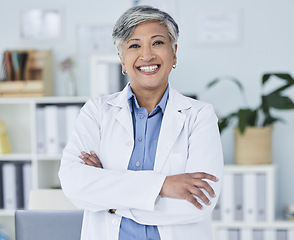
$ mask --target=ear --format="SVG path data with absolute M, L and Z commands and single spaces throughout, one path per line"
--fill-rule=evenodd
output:
M 177 54 L 177 49 L 178 45 L 176 43 L 174 46 L 174 65 L 176 65 L 177 61 L 177 57 L 176 52 Z
M 119 52 L 118 55 L 120 59 L 122 67 L 122 70 L 126 71 L 125 70 L 125 64 L 122 56 Z

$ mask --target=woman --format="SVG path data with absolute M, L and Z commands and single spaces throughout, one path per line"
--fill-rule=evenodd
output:
M 75 130 L 63 154 L 59 175 L 64 193 L 80 208 L 84 209 L 84 216 L 82 232 L 82 239 L 88 240 L 95 239 L 109 240 L 155 239 L 168 240 L 211 239 L 210 216 L 220 193 L 223 165 L 222 152 L 216 117 L 211 105 L 185 97 L 169 86 L 168 78 L 177 61 L 176 53 L 177 49 L 178 27 L 174 20 L 166 13 L 148 6 L 138 6 L 127 10 L 119 19 L 114 27 L 113 38 L 119 52 L 123 74 L 128 74 L 130 82 L 122 92 L 89 100 L 82 109 L 77 121 Z M 82 153 L 83 165 L 79 159 L 80 151 Z

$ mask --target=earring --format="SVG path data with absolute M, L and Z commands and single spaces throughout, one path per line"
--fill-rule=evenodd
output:
M 171 67 L 174 69 L 176 69 L 176 64 Z
M 122 74 L 125 75 L 127 75 L 127 71 L 122 70 Z

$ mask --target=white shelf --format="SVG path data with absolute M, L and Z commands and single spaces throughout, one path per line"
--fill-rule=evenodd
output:
M 60 161 L 62 156 L 61 154 L 54 155 L 50 155 L 44 154 L 42 155 L 37 155 L 37 160 L 40 161 Z
M 239 221 L 227 223 L 222 222 L 218 222 L 214 221 L 213 224 L 214 228 L 222 228 L 241 229 L 245 228 L 256 229 L 266 229 L 270 228 L 279 229 L 294 229 L 294 221 L 282 221 L 262 222 L 241 222 Z
M 15 213 L 15 210 L 0 210 L 0 217 L 14 217 Z
M 20 153 L 18 154 L 0 154 L 0 161 L 31 161 L 32 159 L 32 154 L 24 154 L 26 153 L 22 154 Z

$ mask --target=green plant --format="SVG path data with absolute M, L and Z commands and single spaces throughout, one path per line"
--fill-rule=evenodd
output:
M 219 128 L 220 132 L 230 125 L 235 118 L 238 122 L 238 128 L 241 134 L 243 134 L 248 126 L 266 126 L 271 125 L 277 121 L 281 121 L 283 120 L 272 115 L 271 109 L 277 109 L 281 110 L 294 109 L 294 104 L 290 97 L 284 95 L 284 91 L 288 89 L 294 85 L 294 80 L 289 73 L 267 73 L 262 76 L 262 88 L 274 76 L 283 81 L 284 84 L 273 91 L 267 94 L 261 94 L 261 103 L 258 107 L 254 108 L 247 107 L 245 108 L 241 108 L 225 116 L 219 118 Z M 219 82 L 225 80 L 231 81 L 237 85 L 245 101 L 244 87 L 238 79 L 231 77 L 226 77 L 224 78 L 217 78 L 208 83 L 207 88 L 209 88 L 213 86 Z M 259 119 L 262 118 L 262 120 Z

